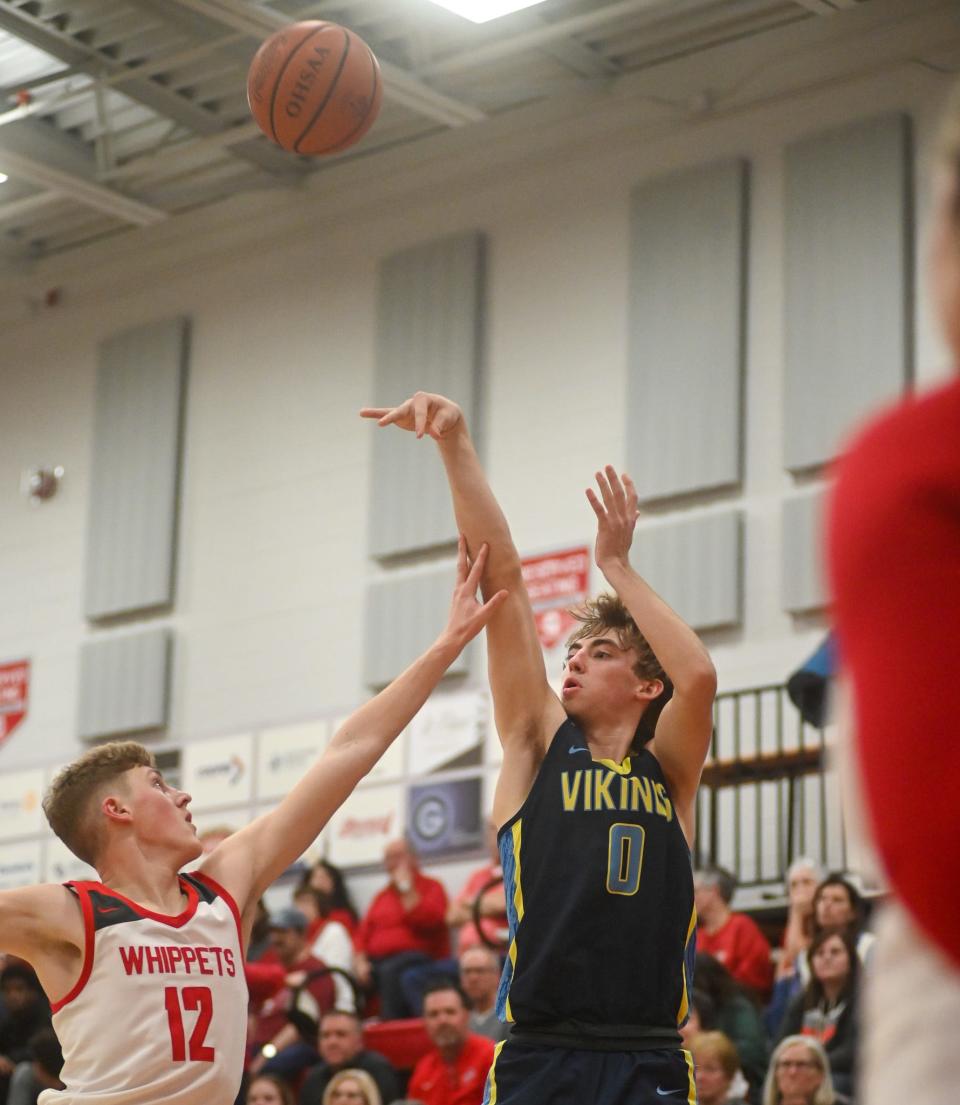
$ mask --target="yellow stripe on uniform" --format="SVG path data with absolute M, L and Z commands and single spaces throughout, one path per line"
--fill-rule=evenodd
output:
M 682 995 L 677 1017 L 677 1025 L 682 1024 L 689 1010 L 689 998 L 687 972 L 686 951 L 697 922 L 696 906 L 692 910 L 684 945 L 684 955 L 682 973 Z
M 605 759 L 596 760 L 593 762 L 602 764 L 618 774 L 623 775 L 629 775 L 631 771 L 631 760 L 628 755 L 622 762 L 618 762 L 611 759 Z
M 521 857 L 522 819 L 518 818 L 511 828 L 512 840 L 512 850 L 514 862 L 514 894 L 513 899 L 517 920 L 517 927 L 510 945 L 508 953 L 512 970 L 511 979 L 515 974 L 517 954 L 516 939 L 520 924 L 524 915 L 524 908 L 521 877 Z M 513 1019 L 508 992 L 506 1003 L 506 1013 L 507 1021 L 512 1023 Z
M 498 1095 L 495 1072 L 497 1061 L 503 1048 L 505 1041 L 501 1041 L 496 1044 L 492 1063 L 488 1073 L 488 1077 L 486 1093 L 483 1101 L 483 1105 L 496 1105 Z
M 683 1050 L 683 1054 L 687 1065 L 689 1082 L 688 1087 L 688 1092 L 687 1105 L 697 1105 L 697 1096 L 693 1058 L 691 1052 L 687 1050 Z

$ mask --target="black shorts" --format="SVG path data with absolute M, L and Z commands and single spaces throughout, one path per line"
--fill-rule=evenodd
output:
M 603 1051 L 561 1048 L 547 1045 L 520 1043 L 509 1040 L 497 1047 L 486 1085 L 483 1105 L 696 1105 L 697 1100 L 692 1057 L 689 1052 L 678 1048 L 638 1051 Z

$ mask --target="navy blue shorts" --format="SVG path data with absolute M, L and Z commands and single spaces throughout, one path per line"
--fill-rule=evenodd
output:
M 486 1085 L 483 1105 L 697 1105 L 692 1056 L 683 1049 L 614 1052 L 563 1048 L 546 1045 L 521 1043 L 508 1040 L 497 1047 Z

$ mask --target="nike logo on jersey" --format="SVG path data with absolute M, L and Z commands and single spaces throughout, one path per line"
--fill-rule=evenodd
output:
M 100 907 L 99 912 L 101 914 L 106 914 L 118 911 L 124 907 L 118 906 L 114 906 L 112 907 Z
M 656 1090 L 657 1096 L 664 1096 L 673 1095 L 686 1092 L 684 1089 L 665 1090 L 657 1086 Z
M 568 750 L 568 754 L 573 754 L 581 752 L 590 752 L 589 748 L 583 747 L 570 746 Z

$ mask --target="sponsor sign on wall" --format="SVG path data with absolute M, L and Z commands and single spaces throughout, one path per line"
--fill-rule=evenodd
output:
M 350 867 L 380 863 L 385 843 L 402 835 L 404 826 L 403 815 L 403 790 L 398 784 L 366 788 L 355 791 L 334 815 L 327 828 L 328 855 L 331 862 L 340 866 Z
M 408 730 L 410 743 L 410 774 L 418 775 L 461 767 L 480 765 L 488 707 L 486 694 L 475 691 L 464 691 L 451 694 L 437 694 L 430 698 L 411 723 Z
M 252 792 L 253 744 L 252 734 L 240 734 L 233 736 L 193 742 L 183 746 L 181 787 L 193 796 L 192 809 L 202 809 L 213 806 L 241 804 L 250 800 Z
M 567 612 L 567 608 L 582 602 L 588 594 L 591 554 L 589 546 L 559 550 L 524 558 L 522 562 L 523 577 L 534 613 L 539 639 L 544 650 L 549 653 L 565 642 L 576 622 Z
M 0 664 L 0 746 L 7 739 L 26 716 L 28 704 L 30 664 L 27 659 Z
M 15 844 L 5 844 L 0 851 L 0 890 L 12 889 L 18 887 L 37 884 L 41 881 L 41 844 L 39 840 Z
M 43 787 L 43 769 L 36 769 L 0 775 L 0 840 L 40 833 L 45 823 L 41 806 Z
M 69 880 L 86 881 L 99 881 L 99 876 L 95 870 L 74 855 L 61 840 L 51 836 L 46 843 L 45 848 L 43 880 L 47 882 L 61 883 Z
M 326 745 L 329 734 L 329 723 L 324 720 L 275 727 L 263 730 L 259 735 L 258 757 L 257 792 L 260 799 L 278 797 L 287 794 L 317 760 Z
M 407 831 L 418 855 L 425 858 L 456 852 L 475 850 L 483 845 L 484 829 L 482 810 L 482 778 L 477 777 L 421 784 L 411 786 L 408 796 Z

